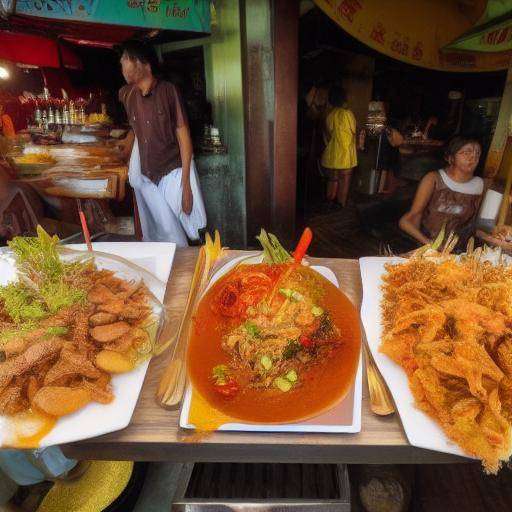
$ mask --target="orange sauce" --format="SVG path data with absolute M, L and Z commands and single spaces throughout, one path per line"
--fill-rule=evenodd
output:
M 330 316 L 340 333 L 341 344 L 328 358 L 303 370 L 299 378 L 302 384 L 285 393 L 274 389 L 257 389 L 248 387 L 241 389 L 235 397 L 227 399 L 216 391 L 211 377 L 213 367 L 220 364 L 228 364 L 229 356 L 222 350 L 221 341 L 223 334 L 233 326 L 232 321 L 213 311 L 212 302 L 231 275 L 233 271 L 220 278 L 210 289 L 199 304 L 193 323 L 187 358 L 188 371 L 194 390 L 190 419 L 199 430 L 211 430 L 221 425 L 229 419 L 255 423 L 290 423 L 315 416 L 329 409 L 344 398 L 353 383 L 359 358 L 361 337 L 358 313 L 348 298 L 333 285 L 314 270 L 307 270 L 314 273 L 317 281 L 323 289 L 322 307 L 329 312 Z
M 2 445 L 17 448 L 37 448 L 42 440 L 54 427 L 58 418 L 46 414 L 36 410 L 29 410 L 24 412 L 14 415 L 6 419 L 6 436 L 2 441 Z

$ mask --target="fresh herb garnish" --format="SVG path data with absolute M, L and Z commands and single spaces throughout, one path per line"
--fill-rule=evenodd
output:
M 291 340 L 290 340 L 283 352 L 283 358 L 286 359 L 290 359 L 294 357 L 300 351 L 302 347 L 301 346 L 297 341 Z
M 84 286 L 81 286 L 81 276 L 91 266 L 93 262 L 66 262 L 61 259 L 58 251 L 59 237 L 50 235 L 39 225 L 37 231 L 37 237 L 16 237 L 8 244 L 14 255 L 19 279 L 0 288 L 0 309 L 12 322 L 3 325 L 0 329 L 0 335 L 1 343 L 5 343 L 17 331 L 20 336 L 28 330 L 35 328 L 40 320 L 58 312 L 63 308 L 85 301 L 87 294 Z
M 216 385 L 223 385 L 227 383 L 229 376 L 229 370 L 227 366 L 225 365 L 218 365 L 213 368 L 212 373 L 212 377 L 214 380 Z
M 322 316 L 320 325 L 314 335 L 315 338 L 322 338 L 324 339 L 329 337 L 334 333 L 333 325 L 332 321 L 329 315 L 326 313 Z
M 261 332 L 259 327 L 254 323 L 249 321 L 245 321 L 244 328 L 249 335 L 254 337 L 258 337 L 258 339 L 261 335 Z

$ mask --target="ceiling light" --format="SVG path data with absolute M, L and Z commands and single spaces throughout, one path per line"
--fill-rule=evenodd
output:
M 2 66 L 0 66 L 0 79 L 8 79 L 9 77 L 9 72 L 6 67 Z

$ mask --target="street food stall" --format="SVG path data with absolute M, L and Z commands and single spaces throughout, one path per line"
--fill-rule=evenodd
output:
M 313 234 L 307 227 L 295 247 L 283 247 L 278 238 L 262 229 L 257 239 L 261 246 L 249 252 L 225 249 L 217 233 L 199 248 L 177 248 L 175 243 L 95 241 L 87 232 L 92 220 L 85 204 L 100 205 L 103 200 L 123 201 L 128 167 L 118 156 L 113 130 L 103 112 L 86 118 L 80 98 L 53 98 L 44 92 L 26 100 L 32 110 L 28 127 L 4 152 L 17 199 L 12 211 L 27 210 L 29 219 L 17 232 L 35 231 L 36 236 L 13 236 L 0 251 L 0 447 L 32 449 L 61 446 L 66 456 L 78 459 L 196 462 L 296 462 L 345 464 L 436 463 L 480 461 L 485 472 L 496 475 L 512 454 L 512 370 L 510 276 L 500 251 L 469 248 L 465 259 L 450 254 L 457 240 L 449 232 L 408 255 L 352 260 L 308 257 Z M 85 244 L 64 244 L 41 226 L 36 215 L 31 215 L 27 188 L 50 201 L 70 198 L 74 214 L 80 216 Z M 207 128 L 202 146 L 213 155 L 226 156 L 217 129 Z M 404 139 L 404 153 L 440 146 L 435 139 L 412 137 Z
M 50 216 L 57 215 L 53 226 L 61 236 L 70 233 L 62 224 L 64 220 L 77 224 L 76 200 L 83 201 L 83 208 L 93 234 L 114 229 L 115 220 L 108 203 L 119 203 L 121 211 L 134 210 L 125 200 L 127 179 L 127 163 L 121 160 L 115 145 L 127 132 L 127 126 L 123 120 L 116 122 L 110 117 L 103 91 L 89 87 L 76 87 L 76 77 L 71 79 L 67 70 L 84 72 L 82 48 L 112 49 L 114 45 L 132 37 L 150 37 L 155 42 L 207 33 L 209 29 L 209 2 L 184 2 L 174 2 L 173 8 L 151 4 L 142 10 L 129 3 L 119 11 L 107 3 L 93 2 L 85 6 L 79 2 L 72 2 L 68 5 L 42 6 L 37 2 L 6 2 L 7 21 L 0 22 L 0 66 L 5 75 L 0 81 L 11 92 L 5 112 L 14 122 L 17 138 L 2 145 L 2 173 L 9 178 L 10 187 L 22 187 L 27 194 L 27 186 L 36 192 L 44 210 L 51 210 Z M 121 230 L 133 235 L 133 227 Z M 110 55 L 105 63 L 112 64 Z

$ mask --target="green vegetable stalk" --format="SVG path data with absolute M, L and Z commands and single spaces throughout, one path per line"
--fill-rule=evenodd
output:
M 275 235 L 268 233 L 263 229 L 261 229 L 260 235 L 256 237 L 262 246 L 264 254 L 264 262 L 270 264 L 286 263 L 293 260 L 291 254 L 284 249 Z

